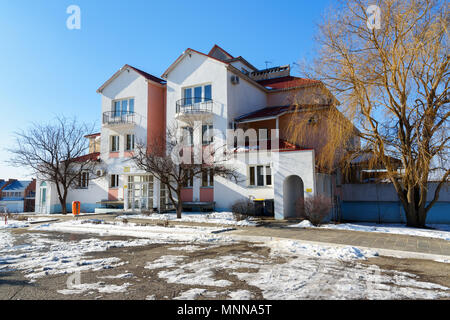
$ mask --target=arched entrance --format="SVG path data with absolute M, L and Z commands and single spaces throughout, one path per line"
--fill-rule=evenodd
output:
M 47 184 L 44 180 L 40 185 L 40 195 L 39 200 L 40 198 L 38 212 L 43 213 L 47 213 L 47 205 L 46 207 L 47 201 Z
M 286 177 L 283 183 L 283 204 L 284 218 L 294 218 L 299 216 L 296 207 L 298 201 L 301 201 L 301 208 L 303 208 L 304 190 L 304 185 L 302 180 L 299 176 L 295 175 L 290 176 Z

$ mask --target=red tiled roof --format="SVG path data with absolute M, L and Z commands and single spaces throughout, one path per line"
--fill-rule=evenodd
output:
M 260 84 L 266 87 L 268 87 L 274 89 L 285 89 L 299 87 L 307 85 L 316 84 L 322 83 L 320 81 L 316 80 L 309 79 L 290 76 L 285 76 L 283 77 L 275 78 L 271 79 L 267 79 L 256 81 Z
M 98 161 L 100 158 L 100 152 L 96 152 L 92 153 L 75 158 L 74 157 L 74 161 L 78 162 L 93 161 Z

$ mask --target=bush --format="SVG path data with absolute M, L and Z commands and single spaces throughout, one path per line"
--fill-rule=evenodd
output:
M 254 216 L 255 214 L 255 207 L 253 201 L 249 200 L 250 199 L 247 199 L 243 200 L 239 200 L 237 201 L 233 204 L 231 209 L 234 217 L 236 221 L 239 221 L 244 220 L 249 216 Z
M 308 220 L 315 226 L 320 226 L 324 220 L 329 214 L 332 207 L 332 203 L 330 198 L 324 195 L 318 195 L 310 197 L 305 199 L 303 205 L 303 201 L 297 201 L 297 209 L 301 218 Z

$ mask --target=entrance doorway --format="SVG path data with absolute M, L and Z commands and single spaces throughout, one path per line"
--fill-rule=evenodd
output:
M 128 208 L 139 211 L 153 209 L 153 201 L 154 181 L 153 176 L 145 175 L 141 175 L 139 176 L 128 176 Z
M 47 213 L 47 184 L 44 180 L 43 182 L 41 182 L 39 190 L 40 194 L 40 198 L 38 212 L 41 213 Z
M 283 183 L 283 198 L 284 218 L 298 218 L 301 214 L 304 208 L 304 187 L 302 179 L 296 175 L 292 175 L 287 177 L 286 177 Z

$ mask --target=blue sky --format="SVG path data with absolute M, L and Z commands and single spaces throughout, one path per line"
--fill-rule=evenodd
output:
M 40 122 L 48 121 L 56 115 L 76 116 L 81 121 L 94 122 L 100 128 L 100 97 L 95 90 L 122 66 L 126 63 L 158 76 L 188 47 L 206 52 L 216 43 L 235 56 L 241 55 L 258 68 L 265 68 L 265 61 L 273 62 L 269 66 L 290 64 L 313 55 L 315 26 L 332 0 L 252 1 L 211 1 L 94 0 L 0 0 L 0 99 L 0 134 L 2 138 L 0 146 L 0 178 L 24 178 L 30 175 L 22 168 L 13 168 L 3 162 L 10 157 L 5 149 L 13 144 L 13 132 L 27 126 L 33 121 Z M 67 7 L 74 4 L 81 8 L 81 30 L 70 30 L 66 28 Z

